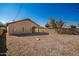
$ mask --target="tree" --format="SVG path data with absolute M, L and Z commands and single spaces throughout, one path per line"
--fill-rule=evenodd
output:
M 57 28 L 63 28 L 61 27 L 65 24 L 64 23 L 60 18 L 56 23 Z
M 60 19 L 56 22 L 57 32 L 60 33 L 62 32 L 62 27 L 64 24 L 64 22 Z
M 45 27 L 49 28 L 49 24 L 48 23 L 44 25 L 46 26 Z
M 49 22 L 50 28 L 53 28 L 54 30 L 55 26 L 55 21 L 53 17 L 50 18 L 50 24 Z
M 0 23 L 0 27 L 5 27 L 6 25 L 1 22 Z

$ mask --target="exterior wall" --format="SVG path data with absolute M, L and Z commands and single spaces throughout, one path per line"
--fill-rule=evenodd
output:
M 23 34 L 32 33 L 32 27 L 35 26 L 37 27 L 38 26 L 29 21 L 23 21 L 14 23 L 8 25 L 7 30 L 8 34 Z
M 45 28 L 39 28 L 39 32 L 43 32 L 41 33 L 46 32 L 47 32 Z M 35 31 L 38 32 L 38 28 L 36 28 Z

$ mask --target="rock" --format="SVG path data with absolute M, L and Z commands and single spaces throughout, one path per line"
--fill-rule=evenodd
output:
M 40 40 L 40 38 L 36 38 L 36 40 Z

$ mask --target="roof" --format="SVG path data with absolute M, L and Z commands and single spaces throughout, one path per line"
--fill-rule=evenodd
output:
M 30 19 L 28 18 L 26 19 L 24 19 L 12 22 L 8 23 L 7 24 L 7 25 L 19 22 L 24 21 L 30 21 L 38 26 L 41 26 L 39 25 Z

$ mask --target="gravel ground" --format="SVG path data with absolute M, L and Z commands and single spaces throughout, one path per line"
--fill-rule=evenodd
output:
M 7 35 L 7 49 L 8 47 L 7 55 L 10 56 L 79 56 L 79 35 L 63 35 L 65 34 L 61 35 L 53 33 L 48 35 L 44 35 L 30 36 L 11 36 Z

